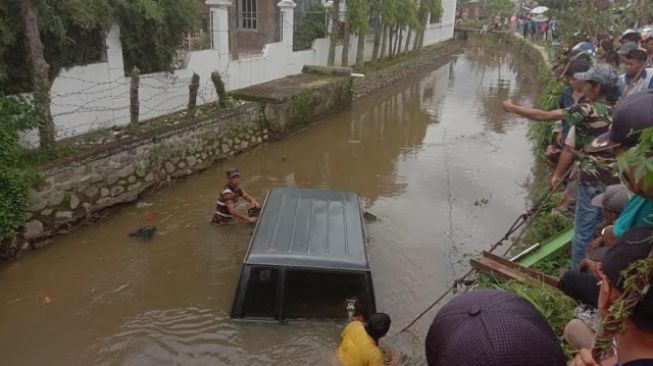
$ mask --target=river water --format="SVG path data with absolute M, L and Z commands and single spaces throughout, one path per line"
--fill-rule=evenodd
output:
M 407 323 L 464 272 L 469 255 L 494 243 L 526 206 L 533 159 L 527 139 L 527 121 L 504 114 L 498 102 L 509 97 L 520 103 L 532 104 L 537 88 L 537 71 L 504 50 L 470 47 L 442 67 L 410 77 L 291 137 L 261 146 L 146 198 L 146 205 L 124 207 L 102 221 L 57 239 L 54 244 L 0 269 L 0 365 L 314 365 L 329 364 L 338 345 L 341 322 L 292 322 L 286 325 L 231 321 L 228 315 L 252 227 L 243 224 L 217 227 L 208 223 L 226 167 L 240 167 L 243 187 L 251 194 L 262 199 L 269 187 L 284 186 L 326 187 L 360 193 L 366 208 L 380 219 L 367 225 L 371 239 L 368 247 L 379 311 L 389 312 L 393 319 L 392 334 Z M 384 343 L 401 349 L 418 364 L 423 362 L 421 342 L 434 313 L 429 314 L 405 337 L 390 336 Z M 146 223 L 155 214 L 158 235 L 147 244 L 127 237 L 128 232 Z

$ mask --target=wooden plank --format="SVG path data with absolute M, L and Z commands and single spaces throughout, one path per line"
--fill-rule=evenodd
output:
M 506 280 L 513 280 L 524 283 L 535 280 L 557 289 L 557 280 L 554 278 L 533 270 L 524 267 L 518 264 L 511 262 L 506 259 L 484 251 L 481 258 L 478 260 L 471 260 L 470 263 L 472 267 L 481 272 L 487 273 L 491 273 L 500 278 Z

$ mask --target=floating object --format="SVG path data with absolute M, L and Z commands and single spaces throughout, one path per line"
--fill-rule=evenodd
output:
M 129 236 L 134 237 L 138 237 L 145 240 L 149 240 L 153 238 L 157 230 L 156 226 L 144 226 L 146 227 L 142 227 L 135 231 L 129 234 Z
M 138 208 L 143 208 L 148 207 L 153 205 L 152 203 L 144 202 L 138 202 L 136 206 Z
M 366 210 L 363 214 L 363 218 L 368 221 L 377 221 L 378 219 L 379 218 L 375 215 L 367 211 Z
M 359 140 L 349 140 L 349 143 L 352 144 L 359 144 L 362 142 Z
M 146 218 L 146 219 L 148 222 L 152 222 L 156 220 L 157 219 L 157 215 L 154 213 L 149 213 Z
M 43 304 L 49 304 L 53 302 L 55 300 L 52 297 L 48 296 L 44 296 L 43 300 Z

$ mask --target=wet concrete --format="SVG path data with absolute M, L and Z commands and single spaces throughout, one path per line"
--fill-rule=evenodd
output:
M 287 325 L 231 321 L 227 316 L 252 227 L 242 224 L 217 227 L 208 223 L 225 168 L 237 165 L 243 174 L 243 187 L 251 194 L 261 199 L 269 187 L 295 185 L 358 191 L 369 210 L 380 218 L 369 225 L 369 251 L 379 311 L 389 312 L 393 319 L 392 332 L 398 330 L 450 285 L 453 279 L 464 272 L 467 255 L 492 244 L 524 209 L 533 160 L 527 138 L 527 121 L 504 114 L 498 102 L 507 97 L 526 105 L 533 102 L 538 72 L 520 63 L 504 50 L 468 48 L 448 65 L 412 77 L 382 92 L 356 102 L 351 109 L 332 116 L 322 123 L 279 142 L 267 144 L 148 197 L 145 204 L 126 207 L 105 220 L 58 239 L 57 243 L 0 269 L 0 363 L 8 365 L 287 365 L 328 364 L 338 343 L 341 322 L 294 322 Z M 409 341 L 390 336 L 386 343 L 400 347 L 420 365 L 421 344 L 431 313 L 413 331 Z M 156 216 L 157 236 L 149 243 L 126 237 L 128 232 L 146 223 L 152 212 Z

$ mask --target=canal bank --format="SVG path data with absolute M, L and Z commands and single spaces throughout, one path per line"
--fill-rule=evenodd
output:
M 412 56 L 371 66 L 370 71 L 364 78 L 351 79 L 351 69 L 344 68 L 336 73 L 319 68 L 309 68 L 302 74 L 248 88 L 249 92 L 259 98 L 248 98 L 243 90 L 234 91 L 232 95 L 247 102 L 228 108 L 205 108 L 206 112 L 190 118 L 184 113 L 178 113 L 151 121 L 150 125 L 161 125 L 139 133 L 108 132 L 122 136 L 108 143 L 101 143 L 47 164 L 39 169 L 41 179 L 29 190 L 27 220 L 21 235 L 13 241 L 2 242 L 0 253 L 6 258 L 12 258 L 49 244 L 54 237 L 66 234 L 81 224 L 93 223 L 110 213 L 111 209 L 134 201 L 175 181 L 202 171 L 219 162 L 253 148 L 268 140 L 278 140 L 331 114 L 348 107 L 350 103 L 427 68 L 448 62 L 452 54 L 460 51 L 460 44 L 454 41 L 426 47 Z
M 251 225 L 214 226 L 208 223 L 218 187 L 222 185 L 225 168 L 239 166 L 245 190 L 260 200 L 271 187 L 288 186 L 320 187 L 358 192 L 366 208 L 380 219 L 368 225 L 370 239 L 369 250 L 378 309 L 392 315 L 394 334 L 467 269 L 467 253 L 476 253 L 501 236 L 513 220 L 526 209 L 533 162 L 526 121 L 504 114 L 499 103 L 508 96 L 521 103 L 533 104 L 539 89 L 538 70 L 506 50 L 470 44 L 447 64 L 415 74 L 353 103 L 351 108 L 326 116 L 323 122 L 219 162 L 199 174 L 147 195 L 140 205 L 123 205 L 106 219 L 55 239 L 57 243 L 0 268 L 0 349 L 7 364 L 38 365 L 46 358 L 51 365 L 160 365 L 218 364 L 233 365 L 322 364 L 333 356 L 343 324 L 339 322 L 294 322 L 287 325 L 233 322 L 228 316 L 251 231 Z M 414 338 L 405 343 L 392 336 L 382 344 L 407 352 L 413 364 L 423 364 L 422 339 L 431 315 L 413 329 Z M 152 215 L 159 230 L 150 243 L 129 238 L 126 233 L 147 223 Z M 25 352 L 23 344 L 30 344 L 33 351 Z

